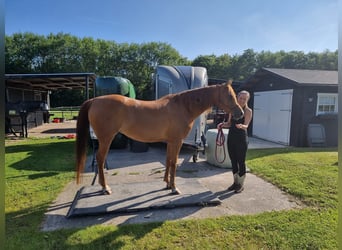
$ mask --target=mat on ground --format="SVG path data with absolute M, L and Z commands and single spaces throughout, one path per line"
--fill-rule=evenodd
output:
M 195 179 L 186 179 L 182 180 L 177 180 L 177 187 L 181 190 L 182 194 L 180 195 L 172 195 L 169 190 L 163 188 L 164 183 L 159 181 L 133 183 L 129 183 L 110 185 L 113 192 L 111 195 L 105 195 L 101 194 L 101 186 L 97 185 L 91 186 L 84 186 L 77 192 L 73 202 L 68 212 L 67 217 L 86 216 L 113 213 L 127 213 L 143 211 L 154 209 L 170 209 L 180 207 L 207 206 L 215 206 L 221 204 L 221 202 L 211 191 L 204 187 Z

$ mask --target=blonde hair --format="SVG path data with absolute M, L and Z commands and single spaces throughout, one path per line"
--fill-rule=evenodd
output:
M 242 94 L 246 94 L 248 96 L 248 100 L 250 97 L 250 93 L 248 92 L 249 91 L 243 90 L 239 92 L 238 95 L 239 96 Z
M 248 91 L 244 90 L 243 90 L 239 92 L 237 96 L 238 97 L 242 94 L 246 94 L 247 95 L 247 99 L 245 107 L 249 107 L 248 104 L 248 102 L 250 98 L 250 93 Z

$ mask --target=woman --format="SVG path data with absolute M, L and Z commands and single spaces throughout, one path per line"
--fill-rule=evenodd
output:
M 250 122 L 252 118 L 252 110 L 248 106 L 248 101 L 250 97 L 250 93 L 244 90 L 239 92 L 237 96 L 237 100 L 239 104 L 242 108 L 244 112 L 244 117 L 238 120 L 233 120 L 231 114 L 229 114 L 228 121 L 218 124 L 218 128 L 229 128 L 227 144 L 228 148 L 228 151 L 232 166 L 234 181 L 234 183 L 227 189 L 231 191 L 235 190 L 236 194 L 242 192 L 244 188 L 244 182 L 246 174 L 246 167 L 245 162 L 246 154 L 248 146 L 248 137 L 247 130 Z

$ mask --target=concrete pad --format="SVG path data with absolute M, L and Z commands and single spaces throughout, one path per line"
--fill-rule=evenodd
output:
M 254 137 L 249 137 L 248 140 L 249 140 L 248 149 L 253 149 L 270 148 L 282 148 L 286 147 L 285 145 L 273 142 L 272 142 L 258 138 Z
M 172 195 L 169 190 L 161 188 L 161 181 L 130 183 L 111 185 L 111 189 L 115 192 L 111 195 L 103 195 L 101 191 L 102 187 L 98 185 L 90 186 L 86 186 L 80 189 L 76 195 L 72 205 L 68 212 L 67 217 L 85 216 L 107 214 L 119 214 L 143 211 L 157 209 L 171 209 L 183 207 L 219 205 L 221 202 L 211 191 L 204 187 L 195 179 L 183 180 L 178 183 L 178 187 L 182 190 L 182 194 L 178 195 Z
M 64 228 L 79 228 L 98 224 L 111 225 L 132 224 L 137 223 L 160 222 L 171 220 L 211 218 L 230 215 L 243 215 L 300 208 L 304 206 L 298 201 L 273 185 L 250 173 L 247 173 L 244 192 L 237 194 L 226 190 L 234 180 L 230 169 L 224 169 L 210 165 L 200 152 L 198 162 L 192 163 L 192 150 L 182 149 L 179 158 L 176 181 L 177 187 L 185 194 L 187 189 L 197 182 L 202 187 L 210 191 L 210 196 L 220 200 L 221 204 L 214 206 L 205 207 L 196 206 L 165 209 L 155 209 L 140 211 L 131 211 L 127 213 L 101 214 L 93 216 L 87 216 L 67 218 L 67 214 L 77 193 L 81 187 L 72 182 L 68 184 L 58 197 L 50 206 L 41 227 L 44 232 Z M 143 153 L 132 153 L 129 149 L 119 150 L 111 150 L 107 160 L 110 169 L 104 172 L 110 186 L 114 187 L 122 185 L 122 188 L 136 185 L 135 189 L 139 189 L 141 183 L 152 182 L 154 187 L 150 187 L 150 191 L 161 192 L 165 185 L 163 181 L 166 147 L 162 145 L 151 145 L 148 151 Z M 89 186 L 95 174 L 91 170 L 91 164 L 92 156 L 88 156 L 87 171 L 83 177 L 83 185 Z M 106 196 L 113 202 L 121 191 L 113 190 L 113 194 Z M 127 195 L 126 199 L 134 199 L 137 195 L 133 192 Z M 149 200 L 148 196 L 142 197 Z

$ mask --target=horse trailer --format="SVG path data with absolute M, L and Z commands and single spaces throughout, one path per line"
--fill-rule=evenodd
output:
M 184 66 L 169 66 L 161 65 L 156 67 L 155 73 L 153 77 L 154 86 L 155 90 L 155 99 L 158 99 L 166 95 L 178 93 L 187 90 L 204 87 L 208 86 L 208 79 L 207 72 L 206 68 L 202 67 Z M 196 149 L 196 154 L 193 155 L 193 161 L 196 162 L 199 151 L 204 151 L 205 141 L 205 134 L 207 126 L 207 115 L 203 112 L 199 117 L 195 119 L 192 129 L 184 140 L 183 145 L 191 146 Z

